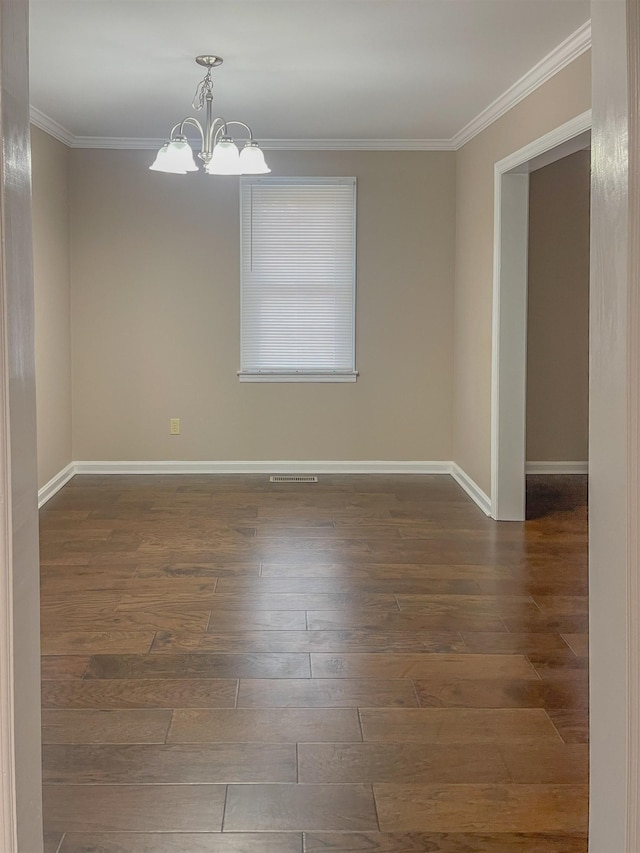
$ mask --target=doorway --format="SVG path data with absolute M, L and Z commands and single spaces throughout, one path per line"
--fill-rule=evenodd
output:
M 526 411 L 529 191 L 531 173 L 588 147 L 590 143 L 591 112 L 588 111 L 499 162 L 495 165 L 495 217 L 492 379 L 492 517 L 497 520 L 524 521 L 526 516 Z
M 590 209 L 591 154 L 589 146 L 530 173 L 529 216 L 526 408 L 526 515 L 529 520 L 553 514 L 560 522 L 575 512 L 586 524 L 588 481 L 588 461 Z

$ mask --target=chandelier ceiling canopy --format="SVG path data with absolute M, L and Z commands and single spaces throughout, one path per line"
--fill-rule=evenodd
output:
M 255 140 L 251 128 L 246 123 L 236 120 L 228 120 L 213 116 L 213 92 L 212 69 L 224 61 L 216 55 L 201 55 L 196 57 L 196 62 L 207 69 L 206 75 L 197 87 L 192 106 L 195 110 L 205 110 L 204 124 L 194 117 L 187 117 L 173 126 L 168 142 L 163 145 L 150 169 L 156 171 L 180 174 L 199 170 L 185 132 L 187 127 L 194 127 L 198 130 L 201 141 L 201 149 L 197 156 L 204 164 L 205 173 L 211 175 L 265 174 L 271 171 L 265 161 L 264 154 Z M 241 142 L 237 143 L 229 131 L 230 126 L 240 128 Z M 243 144 L 240 151 L 238 144 Z

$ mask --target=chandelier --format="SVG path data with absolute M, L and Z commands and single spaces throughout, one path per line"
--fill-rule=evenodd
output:
M 210 175 L 264 174 L 270 172 L 258 143 L 254 140 L 251 128 L 243 122 L 235 120 L 229 121 L 219 117 L 213 117 L 213 94 L 212 69 L 224 62 L 220 57 L 212 55 L 196 56 L 196 63 L 208 69 L 204 79 L 198 84 L 192 106 L 196 110 L 205 110 L 204 124 L 192 117 L 187 117 L 173 127 L 169 139 L 159 151 L 150 169 L 155 171 L 182 174 L 199 170 L 185 132 L 187 127 L 196 127 L 201 139 L 201 149 L 197 156 L 204 162 L 204 172 Z M 229 130 L 229 126 L 240 126 L 241 137 L 245 137 L 241 151 Z

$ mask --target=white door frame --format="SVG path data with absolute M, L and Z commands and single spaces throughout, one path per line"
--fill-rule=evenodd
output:
M 28 0 L 0 0 L 0 253 L 0 852 L 8 853 L 43 853 L 41 780 L 39 592 L 34 331 L 34 294 L 32 268 L 31 206 L 31 169 L 29 124 L 28 69 Z
M 589 110 L 496 163 L 494 169 L 494 270 L 492 339 L 491 500 L 491 517 L 504 521 L 521 521 L 525 519 L 525 489 L 527 288 L 529 195 L 529 173 L 585 147 L 589 140 L 592 114 Z
M 11 503 L 3 497 L 11 493 L 11 484 L 9 464 L 9 414 L 4 392 L 0 396 L 0 495 L 2 499 L 0 503 L 0 706 L 0 851 L 18 851 L 16 803 L 16 777 L 15 754 L 13 641 L 13 615 L 12 550 L 11 546 L 12 532 Z M 4 324 L 0 324 L 0 382 L 3 388 L 9 374 L 5 356 L 5 343 L 6 333 Z M 4 305 L 3 282 L 0 280 L 0 304 Z

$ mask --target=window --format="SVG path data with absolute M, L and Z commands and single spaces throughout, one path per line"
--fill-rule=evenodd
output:
M 356 178 L 255 178 L 241 179 L 241 368 L 238 375 L 241 381 L 355 381 L 355 238 Z

